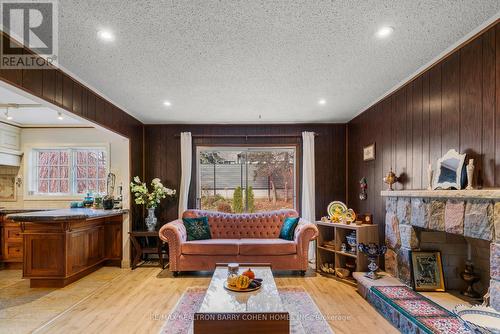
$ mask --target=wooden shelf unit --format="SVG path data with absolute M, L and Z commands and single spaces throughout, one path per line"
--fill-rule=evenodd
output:
M 316 250 L 316 271 L 329 277 L 333 277 L 345 282 L 352 284 L 356 281 L 352 279 L 342 279 L 332 274 L 326 273 L 321 270 L 322 263 L 333 263 L 335 268 L 346 268 L 346 263 L 350 263 L 355 265 L 355 271 L 368 271 L 368 260 L 366 255 L 358 252 L 354 253 L 346 252 L 342 252 L 341 249 L 342 242 L 346 244 L 348 251 L 350 247 L 347 243 L 346 236 L 355 230 L 356 234 L 356 243 L 378 243 L 378 227 L 374 224 L 369 224 L 357 225 L 353 223 L 348 225 L 339 223 L 331 223 L 318 221 L 314 223 L 318 226 L 319 233 Z M 334 241 L 334 248 L 323 247 L 324 243 L 330 241 Z

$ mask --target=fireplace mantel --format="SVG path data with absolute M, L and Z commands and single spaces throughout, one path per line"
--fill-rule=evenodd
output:
M 489 199 L 500 200 L 500 189 L 495 188 L 493 189 L 469 190 L 397 190 L 391 191 L 389 190 L 381 191 L 381 197 L 396 197 L 419 198 L 430 198 L 453 199 Z

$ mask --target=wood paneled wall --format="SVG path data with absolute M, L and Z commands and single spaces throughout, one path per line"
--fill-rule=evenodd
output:
M 195 135 L 202 135 L 207 137 L 193 138 L 194 151 L 196 146 L 211 145 L 222 145 L 301 144 L 301 137 L 251 137 L 245 138 L 244 135 L 296 135 L 300 136 L 302 131 L 315 131 L 318 135 L 315 140 L 316 192 L 316 218 L 326 214 L 326 207 L 331 200 L 345 200 L 346 194 L 345 171 L 345 153 L 346 124 L 298 124 L 274 125 L 258 124 L 256 125 L 145 125 L 145 144 L 146 178 L 149 180 L 157 176 L 164 181 L 167 186 L 179 189 L 181 173 L 180 168 L 180 132 L 188 131 Z M 165 202 L 157 211 L 158 218 L 164 223 L 177 218 L 177 201 Z M 196 172 L 194 167 L 193 170 L 189 202 L 190 208 L 195 206 L 195 182 Z M 243 137 L 226 137 L 222 138 L 210 137 L 212 135 L 243 135 Z M 195 158 L 192 164 L 195 168 Z
M 467 153 L 468 157 L 474 159 L 476 168 L 474 184 L 486 187 L 500 187 L 500 25 L 498 22 L 422 73 L 399 89 L 371 107 L 348 123 L 348 204 L 357 211 L 373 213 L 375 222 L 379 224 L 381 241 L 384 233 L 385 202 L 379 192 L 387 187 L 382 180 L 384 175 L 392 168 L 402 181 L 395 185 L 395 189 L 422 189 L 428 186 L 427 167 L 450 149 Z M 376 142 L 376 160 L 363 163 L 362 156 L 363 146 Z M 368 199 L 364 201 L 359 200 L 359 181 L 364 175 L 368 180 Z
M 14 69 L 0 69 L 0 80 L 23 90 L 70 112 L 124 136 L 129 138 L 131 163 L 131 175 L 143 175 L 143 124 L 133 117 L 59 69 L 47 69 L 26 70 Z M 133 227 L 142 225 L 142 213 L 137 206 L 132 205 Z M 6 34 L 0 31 L 0 35 L 4 43 L 9 43 L 12 39 Z M 33 54 L 30 50 L 25 48 L 23 52 Z M 14 39 L 14 43 L 18 44 Z

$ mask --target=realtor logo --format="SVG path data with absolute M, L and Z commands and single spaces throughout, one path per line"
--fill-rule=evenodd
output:
M 57 12 L 57 2 L 54 0 L 41 0 L 37 1 L 17 0 L 0 0 L 1 20 L 2 31 L 12 38 L 1 38 L 0 61 L 0 68 L 7 69 L 40 69 L 48 67 L 55 64 L 57 57 L 57 46 L 58 38 L 57 21 L 58 17 Z M 25 52 L 25 48 L 28 48 L 39 56 Z

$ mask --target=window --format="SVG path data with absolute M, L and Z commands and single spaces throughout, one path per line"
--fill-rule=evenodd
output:
M 296 207 L 296 147 L 197 147 L 197 207 L 202 209 L 236 213 L 245 212 L 257 212 Z
M 29 195 L 51 195 L 80 196 L 88 192 L 99 193 L 106 193 L 107 163 L 107 154 L 105 148 L 96 147 L 94 148 L 59 148 L 37 149 L 32 149 L 30 172 L 30 186 Z

